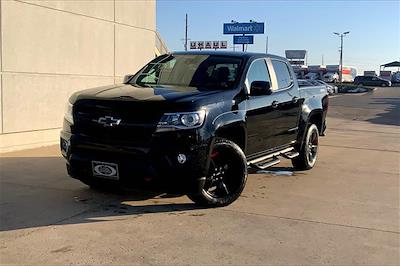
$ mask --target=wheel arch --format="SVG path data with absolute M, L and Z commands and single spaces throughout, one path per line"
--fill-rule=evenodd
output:
M 322 109 L 315 109 L 310 112 L 306 118 L 301 120 L 299 126 L 299 130 L 298 141 L 300 148 L 303 144 L 304 139 L 307 131 L 307 126 L 310 124 L 316 124 L 317 127 L 320 135 L 322 135 L 324 130 L 324 113 Z
M 320 134 L 323 132 L 323 111 L 321 110 L 316 110 L 312 112 L 311 112 L 309 116 L 307 121 L 307 125 L 310 124 L 315 124 L 317 127 Z
M 242 121 L 237 121 L 229 123 L 219 126 L 215 131 L 215 137 L 218 137 L 227 139 L 233 142 L 239 146 L 242 150 L 244 152 L 245 152 L 247 143 L 247 130 L 244 122 Z

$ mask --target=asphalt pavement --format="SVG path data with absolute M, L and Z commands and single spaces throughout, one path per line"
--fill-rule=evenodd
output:
M 227 207 L 214 209 L 197 208 L 186 197 L 130 190 L 118 193 L 94 191 L 79 182 L 68 177 L 57 146 L 0 154 L 0 264 L 11 264 L 54 265 L 59 264 L 143 264 L 147 265 L 160 264 L 284 264 L 399 265 L 400 234 L 399 221 L 400 88 L 380 88 L 370 93 L 332 96 L 330 100 L 327 137 L 321 138 L 318 162 L 312 171 L 295 172 L 288 160 L 264 173 L 250 175 L 243 195 L 233 204 Z

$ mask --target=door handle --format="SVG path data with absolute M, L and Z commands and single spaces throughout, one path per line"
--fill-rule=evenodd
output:
M 279 103 L 278 101 L 274 100 L 271 104 L 272 108 L 277 108 Z
M 298 97 L 294 96 L 292 99 L 293 104 L 294 103 L 297 103 L 299 99 Z

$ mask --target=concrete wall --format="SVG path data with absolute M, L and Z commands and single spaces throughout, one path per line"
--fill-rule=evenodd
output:
M 65 104 L 70 94 L 77 90 L 120 82 L 125 74 L 132 73 L 160 52 L 155 46 L 160 42 L 156 33 L 156 19 L 155 0 L 120 0 L 66 0 L 62 1 L 50 0 L 0 0 L 1 24 L 1 44 L 0 121 L 0 152 L 48 144 L 57 142 L 63 116 Z

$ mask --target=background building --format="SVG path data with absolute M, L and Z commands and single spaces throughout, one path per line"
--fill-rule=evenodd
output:
M 159 54 L 166 52 L 166 47 L 156 31 L 156 0 L 129 1 L 107 0 L 76 1 L 66 0 L 62 1 L 52 0 L 0 0 L 1 34 L 0 45 L 1 50 L 0 115 L 0 152 L 50 144 L 58 141 L 66 101 L 74 91 L 97 86 L 119 83 L 125 74 L 136 72 L 141 66 Z

